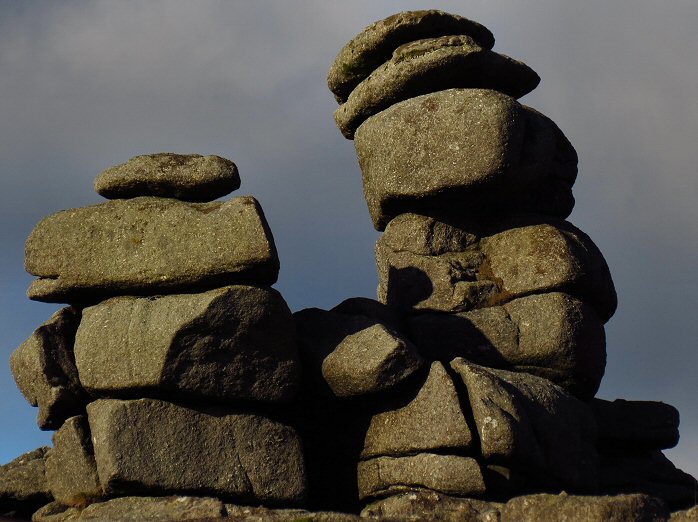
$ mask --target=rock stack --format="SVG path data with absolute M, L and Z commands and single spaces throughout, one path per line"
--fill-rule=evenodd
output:
M 39 504 L 52 496 L 63 507 L 82 507 L 100 499 L 127 496 L 187 494 L 269 505 L 299 505 L 307 495 L 302 446 L 295 430 L 273 418 L 294 399 L 301 378 L 293 319 L 285 300 L 270 285 L 276 281 L 279 263 L 272 236 L 259 203 L 249 196 L 214 202 L 241 185 L 235 163 L 216 156 L 158 154 L 138 157 L 105 171 L 95 181 L 96 191 L 111 201 L 88 207 L 59 212 L 38 223 L 26 244 L 26 270 L 38 277 L 28 290 L 31 299 L 71 304 L 58 312 L 11 355 L 11 367 L 17 383 L 28 401 L 39 408 L 38 422 L 41 429 L 56 430 L 53 447 L 42 453 L 47 489 Z
M 415 490 L 450 495 L 504 500 L 530 492 L 649 493 L 676 507 L 694 502 L 695 480 L 674 467 L 659 451 L 677 444 L 679 413 L 665 403 L 594 400 L 606 363 L 604 324 L 616 311 L 616 294 L 607 264 L 590 237 L 565 220 L 573 208 L 572 186 L 577 174 L 577 154 L 555 122 L 515 100 L 536 88 L 540 78 L 528 66 L 491 50 L 495 41 L 489 30 L 470 20 L 438 11 L 403 12 L 370 25 L 340 51 L 329 72 L 328 84 L 340 105 L 333 116 L 344 137 L 354 139 L 370 214 L 376 229 L 384 232 L 376 245 L 379 302 L 351 299 L 330 311 L 308 309 L 297 313 L 301 355 L 310 375 L 304 395 L 324 420 L 308 428 L 308 438 L 339 440 L 344 451 L 309 443 L 307 458 L 312 494 L 332 495 L 327 483 L 349 484 L 357 472 L 359 486 L 339 501 L 349 504 L 356 493 L 363 502 Z

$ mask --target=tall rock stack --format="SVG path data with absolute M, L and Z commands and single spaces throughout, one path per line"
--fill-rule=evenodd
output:
M 590 237 L 565 220 L 573 208 L 572 186 L 577 174 L 577 153 L 557 125 L 544 115 L 515 101 L 535 88 L 540 78 L 528 66 L 491 50 L 495 41 L 490 31 L 478 23 L 439 11 L 402 12 L 370 25 L 341 49 L 329 72 L 328 84 L 340 105 L 333 117 L 344 136 L 355 141 L 369 211 L 376 229 L 384 232 L 376 246 L 379 303 L 353 299 L 328 312 L 312 308 L 298 313 L 301 356 L 315 381 L 305 393 L 318 413 L 333 422 L 316 422 L 311 430 L 318 439 L 342 440 L 342 449 L 308 445 L 309 484 L 326 484 L 333 474 L 349 483 L 358 469 L 358 498 L 367 501 L 418 489 L 455 496 L 503 499 L 530 492 L 650 493 L 676 506 L 692 503 L 696 481 L 676 469 L 660 452 L 678 441 L 678 412 L 663 403 L 618 401 L 611 403 L 595 399 L 606 363 L 604 324 L 616 311 L 616 294 L 607 264 Z
M 158 154 L 134 158 L 99 175 L 94 183 L 98 193 L 111 200 L 97 205 L 59 212 L 38 223 L 26 244 L 26 269 L 37 278 L 28 290 L 31 299 L 71 304 L 58 312 L 11 355 L 11 365 L 17 384 L 30 403 L 39 407 L 38 423 L 42 429 L 57 430 L 42 462 L 48 493 L 63 507 L 81 507 L 101 499 L 114 497 L 183 494 L 218 497 L 238 502 L 297 506 L 307 495 L 302 445 L 294 429 L 274 419 L 294 398 L 301 378 L 293 318 L 284 298 L 270 286 L 277 280 L 279 263 L 272 236 L 259 203 L 250 195 L 215 202 L 241 185 L 236 165 L 218 156 Z

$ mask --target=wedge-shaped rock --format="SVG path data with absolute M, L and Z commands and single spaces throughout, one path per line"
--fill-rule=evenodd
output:
M 571 212 L 574 202 L 571 191 L 577 172 L 577 154 L 561 131 L 550 119 L 497 91 L 481 89 L 450 89 L 401 101 L 365 121 L 356 132 L 355 143 L 363 178 L 364 191 L 373 223 L 377 230 L 383 230 L 389 221 L 397 215 L 409 212 L 460 217 L 510 215 L 520 210 L 565 218 Z
M 102 496 L 102 489 L 99 483 L 91 438 L 86 415 L 70 417 L 53 436 L 54 447 L 49 450 L 45 458 L 46 478 L 50 490 L 55 500 L 64 505 L 68 506 L 83 507 L 90 502 Z
M 679 442 L 679 413 L 677 409 L 668 404 L 652 401 L 630 401 L 619 399 L 611 401 L 595 398 L 589 403 L 595 416 L 599 431 L 599 445 L 607 449 L 632 450 L 646 450 L 665 449 L 674 447 Z
M 621 521 L 651 522 L 668 520 L 669 513 L 665 505 L 658 499 L 646 495 L 638 494 L 611 496 L 574 496 L 564 493 L 559 495 L 547 494 L 528 495 L 515 498 L 506 503 L 501 510 L 501 522 L 543 522 L 576 521 L 594 522 Z
M 483 88 L 495 90 L 516 98 L 531 92 L 541 80 L 536 73 L 523 63 L 481 47 L 471 37 L 460 35 L 425 39 L 408 43 L 395 50 L 391 59 L 376 69 L 352 91 L 346 102 L 335 111 L 334 118 L 343 135 L 351 140 L 356 130 L 365 120 L 396 103 L 421 95 L 452 88 Z
M 484 366 L 530 373 L 551 381 L 583 400 L 591 399 L 598 389 L 605 370 L 606 353 L 604 327 L 592 308 L 564 293 L 547 293 L 519 298 L 502 305 L 454 314 L 432 313 L 416 315 L 409 320 L 410 337 L 423 354 L 445 361 L 459 356 Z
M 49 447 L 42 447 L 24 454 L 10 462 L 0 467 L 0 516 L 27 518 L 40 507 L 52 501 L 45 475 L 45 463 L 44 458 Z
M 248 414 L 209 414 L 161 401 L 146 399 L 131 401 L 100 399 L 87 406 L 99 479 L 105 493 L 114 495 L 184 493 L 274 504 L 298 504 L 305 498 L 305 475 L 301 442 L 293 429 L 261 416 Z
M 224 196 L 240 187 L 240 179 L 236 165 L 231 161 L 218 156 L 204 156 L 197 154 L 182 155 L 171 153 L 159 153 L 133 157 L 128 162 L 106 169 L 95 180 L 94 184 L 96 192 L 109 199 L 128 198 L 143 196 L 151 196 L 175 198 L 186 201 L 205 202 Z
M 88 398 L 79 381 L 73 351 L 75 335 L 80 321 L 81 312 L 71 307 L 66 307 L 56 313 L 44 324 L 40 327 L 11 355 L 10 364 L 17 386 L 31 405 L 39 407 L 37 422 L 40 428 L 46 430 L 58 429 L 68 417 L 79 414 L 84 411 Z
M 241 282 L 267 285 L 275 282 L 278 274 L 279 262 L 271 234 L 259 204 L 250 195 L 223 202 L 201 203 L 186 203 L 171 199 L 148 197 L 111 201 L 93 206 L 59 212 L 41 221 L 32 232 L 26 244 L 26 270 L 39 278 L 30 287 L 28 294 L 31 299 L 53 302 L 98 301 L 114 295 L 167 293 L 197 290 Z
M 450 365 L 463 377 L 480 440 L 482 455 L 487 462 L 498 463 L 515 468 L 525 468 L 532 478 L 531 485 L 536 484 L 536 478 L 546 486 L 567 488 L 571 491 L 593 491 L 598 487 L 599 477 L 598 454 L 594 446 L 596 433 L 594 419 L 587 405 L 568 394 L 549 381 L 532 375 L 483 368 L 459 358 L 454 360 Z
M 328 73 L 328 86 L 339 103 L 343 103 L 355 87 L 368 76 L 376 67 L 389 60 L 394 50 L 404 44 L 415 40 L 446 35 L 468 35 L 484 48 L 491 49 L 494 44 L 494 37 L 488 29 L 480 24 L 460 16 L 437 10 L 420 10 L 401 12 L 371 24 L 344 46 L 339 52 Z
M 358 479 L 360 499 L 380 497 L 408 490 L 425 488 L 452 495 L 473 496 L 482 495 L 486 490 L 480 467 L 475 459 L 461 456 L 421 453 L 416 455 L 396 458 L 390 457 L 382 457 L 360 462 L 358 466 Z
M 295 328 L 291 313 L 281 295 L 275 289 L 246 286 L 230 286 L 196 294 L 179 294 L 156 297 L 116 297 L 85 309 L 75 342 L 75 357 L 82 384 L 92 395 L 119 397 L 169 395 L 223 401 L 258 401 L 268 403 L 292 401 L 300 379 L 300 368 L 295 340 Z
M 587 235 L 566 221 L 532 216 L 503 220 L 485 226 L 473 223 L 457 226 L 430 217 L 414 214 L 403 214 L 391 220 L 376 246 L 376 257 L 379 275 L 378 300 L 404 312 L 428 310 L 447 312 L 459 312 L 505 302 L 528 294 L 558 291 L 568 293 L 592 305 L 605 323 L 616 310 L 617 298 L 613 282 L 603 255 Z
M 412 374 L 422 366 L 422 360 L 416 349 L 409 340 L 401 338 L 381 324 L 376 324 L 344 338 L 333 352 L 326 357 L 322 364 L 322 375 L 337 397 L 346 397 L 378 392 L 392 387 Z
M 464 416 L 454 383 L 441 363 L 433 362 L 426 381 L 414 399 L 402 408 L 377 414 L 373 416 L 365 438 L 364 448 L 361 457 L 364 459 L 381 456 L 397 456 L 437 450 L 444 451 L 461 452 L 470 448 L 474 439 Z

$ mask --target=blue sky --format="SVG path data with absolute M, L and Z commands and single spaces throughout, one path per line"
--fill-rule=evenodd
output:
M 619 293 L 619 311 L 607 326 L 609 361 L 600 397 L 667 401 L 680 409 L 682 442 L 668 454 L 680 467 L 698 476 L 698 320 L 698 206 L 694 203 L 698 192 L 698 39 L 694 38 L 695 0 L 660 3 L 643 0 L 506 2 L 497 0 L 416 2 L 297 0 L 293 2 L 199 0 L 20 2 L 0 0 L 0 208 L 2 215 L 0 266 L 0 379 L 1 401 L 0 463 L 51 440 L 35 423 L 36 410 L 28 406 L 15 387 L 7 363 L 10 354 L 57 306 L 30 302 L 24 295 L 31 279 L 23 270 L 23 242 L 35 224 L 48 213 L 101 201 L 91 188 L 94 177 L 105 168 L 139 154 L 166 151 L 223 155 L 238 163 L 243 184 L 238 194 L 254 194 L 261 202 L 276 239 L 282 266 L 278 287 L 294 310 L 311 306 L 330 307 L 349 296 L 375 296 L 376 278 L 372 249 L 378 234 L 371 228 L 352 142 L 344 140 L 331 119 L 335 103 L 325 84 L 326 71 L 340 47 L 367 24 L 400 10 L 436 7 L 467 16 L 488 26 L 496 36 L 495 50 L 527 62 L 542 78 L 540 86 L 522 101 L 554 119 L 578 150 L 580 171 L 575 190 L 578 205 L 569 220 L 590 235 L 605 254 Z

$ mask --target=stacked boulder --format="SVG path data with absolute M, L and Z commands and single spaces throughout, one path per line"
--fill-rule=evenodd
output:
M 138 157 L 103 172 L 95 181 L 96 191 L 111 201 L 92 206 L 59 212 L 38 223 L 26 244 L 26 269 L 37 278 L 28 290 L 31 299 L 71 304 L 58 312 L 11 355 L 11 366 L 18 386 L 31 404 L 39 407 L 38 422 L 42 429 L 57 430 L 42 462 L 49 493 L 60 505 L 79 508 L 109 497 L 188 494 L 270 505 L 299 505 L 307 495 L 302 444 L 295 430 L 279 420 L 281 411 L 294 399 L 301 378 L 293 318 L 282 296 L 270 287 L 277 279 L 279 263 L 272 236 L 259 203 L 250 195 L 214 202 L 240 186 L 237 168 L 231 161 L 215 156 L 159 154 Z
M 524 64 L 492 51 L 494 37 L 483 25 L 439 11 L 403 12 L 370 25 L 341 50 L 329 71 L 328 84 L 340 105 L 334 117 L 343 135 L 355 141 L 368 208 L 376 229 L 384 232 L 377 243 L 378 301 L 350 299 L 331 311 L 308 309 L 297 313 L 301 355 L 309 375 L 304 395 L 323 420 L 312 425 L 316 439 L 342 440 L 342 451 L 310 444 L 307 457 L 310 484 L 326 484 L 332 474 L 345 485 L 358 475 L 358 498 L 366 501 L 418 489 L 449 495 L 505 499 L 529 492 L 650 493 L 677 505 L 692 503 L 696 481 L 675 468 L 659 451 L 677 444 L 677 410 L 663 403 L 592 400 L 598 390 L 606 363 L 604 324 L 617 308 L 615 289 L 605 259 L 588 236 L 565 220 L 573 208 L 572 186 L 577 174 L 577 154 L 555 122 L 515 100 L 537 87 L 539 76 Z

